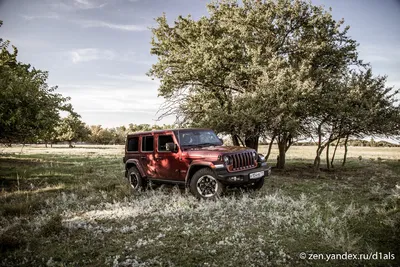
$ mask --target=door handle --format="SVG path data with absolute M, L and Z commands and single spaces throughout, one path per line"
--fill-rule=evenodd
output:
M 163 157 L 156 157 L 155 160 L 158 160 L 156 161 L 163 159 Z
M 146 159 L 146 157 L 144 156 L 139 157 L 142 159 Z

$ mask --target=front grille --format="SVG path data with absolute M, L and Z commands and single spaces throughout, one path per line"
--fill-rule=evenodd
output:
M 232 159 L 232 167 L 231 171 L 238 171 L 253 168 L 255 167 L 255 163 L 252 154 L 252 152 L 246 152 L 242 153 L 239 153 L 231 155 Z

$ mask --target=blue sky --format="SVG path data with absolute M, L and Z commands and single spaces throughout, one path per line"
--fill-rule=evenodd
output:
M 0 18 L 4 23 L 0 30 L 0 37 L 10 40 L 19 50 L 19 60 L 31 64 L 37 68 L 49 71 L 49 85 L 59 85 L 59 92 L 72 98 L 71 102 L 84 121 L 91 125 L 96 124 L 111 127 L 133 123 L 156 123 L 156 112 L 164 99 L 156 96 L 159 83 L 148 78 L 145 74 L 156 61 L 155 57 L 150 55 L 150 45 L 151 33 L 147 27 L 155 26 L 154 19 L 165 12 L 170 22 L 179 15 L 191 14 L 195 19 L 207 14 L 206 0 L 47 0 L 0 0 Z M 400 4 L 399 0 L 337 0 L 333 1 L 313 0 L 314 4 L 332 8 L 333 16 L 337 19 L 344 18 L 347 25 L 351 26 L 350 35 L 360 43 L 360 57 L 371 64 L 375 74 L 388 75 L 388 86 L 400 87 Z M 172 123 L 175 118 L 169 117 L 156 124 Z

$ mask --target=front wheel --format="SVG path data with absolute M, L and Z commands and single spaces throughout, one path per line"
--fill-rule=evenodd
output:
M 215 199 L 221 196 L 225 189 L 224 185 L 217 180 L 216 175 L 210 168 L 204 168 L 197 171 L 193 176 L 190 182 L 190 190 L 192 194 L 198 198 L 207 199 Z

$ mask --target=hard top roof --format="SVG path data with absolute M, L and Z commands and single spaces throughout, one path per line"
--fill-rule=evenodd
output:
M 129 136 L 147 135 L 157 133 L 161 133 L 175 131 L 184 131 L 201 130 L 211 130 L 213 129 L 205 128 L 180 128 L 176 129 L 169 129 L 155 130 L 151 131 L 139 132 L 130 133 L 126 136 L 131 137 Z

